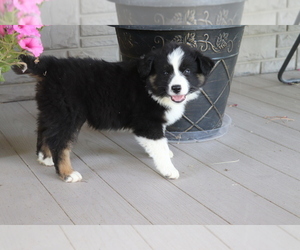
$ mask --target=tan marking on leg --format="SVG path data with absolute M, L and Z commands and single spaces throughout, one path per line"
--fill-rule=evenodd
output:
M 50 159 L 52 156 L 51 152 L 47 144 L 45 143 L 44 142 L 41 148 L 41 151 L 44 155 L 45 158 L 49 157 Z
M 67 176 L 71 175 L 73 171 L 73 169 L 71 165 L 70 154 L 70 149 L 67 148 L 63 150 L 61 156 L 60 155 L 60 160 L 58 164 L 59 172 L 61 177 L 64 178 Z

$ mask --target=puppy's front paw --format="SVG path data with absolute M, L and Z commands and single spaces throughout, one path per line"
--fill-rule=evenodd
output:
M 178 179 L 180 175 L 178 170 L 176 169 L 175 169 L 169 174 L 171 175 L 166 176 L 167 178 L 172 179 Z
M 66 176 L 65 176 L 63 180 L 68 183 L 72 183 L 81 181 L 82 179 L 82 177 L 80 173 L 76 171 L 73 171 L 70 175 Z
M 170 168 L 167 168 L 163 170 L 160 170 L 160 172 L 162 175 L 163 176 L 170 179 L 178 179 L 179 177 L 179 171 L 174 167 Z

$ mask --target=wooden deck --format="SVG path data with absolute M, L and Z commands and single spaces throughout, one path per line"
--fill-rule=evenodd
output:
M 143 225 L 105 226 L 70 226 L 66 225 L 60 226 L 56 225 L 54 226 L 0 226 L 0 249 L 11 250 L 54 250 L 52 249 L 64 250 L 148 250 L 152 249 L 157 250 L 261 250 L 299 250 L 300 246 L 300 230 L 299 226 L 216 226 L 212 225 L 208 226 L 195 225 L 193 226 L 179 225 L 175 226 L 167 225 L 147 226 Z
M 270 74 L 235 78 L 226 111 L 233 121 L 228 133 L 219 139 L 207 142 L 188 144 L 172 144 L 171 148 L 174 154 L 173 162 L 182 176 L 177 180 L 166 180 L 155 172 L 152 161 L 136 142 L 132 134 L 120 132 L 96 132 L 84 126 L 73 149 L 72 160 L 74 168 L 83 175 L 83 182 L 67 185 L 57 177 L 53 168 L 40 166 L 36 161 L 35 150 L 36 107 L 34 101 L 28 100 L 33 94 L 33 84 L 27 84 L 23 91 L 20 87 L 0 86 L 0 194 L 0 224 L 5 225 L 166 225 L 279 225 L 300 224 L 300 85 L 288 86 L 278 82 L 275 74 Z M 135 236 L 144 244 L 151 235 L 146 227 L 128 227 L 128 231 L 140 232 Z M 218 239 L 223 238 L 217 226 L 197 227 L 211 236 L 218 235 Z M 279 230 L 299 243 L 299 232 L 296 236 L 276 226 L 274 231 Z M 230 243 L 219 239 L 218 244 L 231 247 Z M 56 228 L 63 231 L 68 226 Z M 299 71 L 290 73 L 300 75 Z M 76 231 L 71 237 L 76 238 Z M 229 238 L 234 241 L 232 234 Z

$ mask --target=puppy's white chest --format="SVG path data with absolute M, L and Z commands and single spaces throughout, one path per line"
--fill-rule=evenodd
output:
M 165 117 L 167 121 L 166 126 L 170 125 L 174 123 L 181 118 L 184 112 L 185 105 L 172 105 L 171 109 L 167 110 L 165 114 Z

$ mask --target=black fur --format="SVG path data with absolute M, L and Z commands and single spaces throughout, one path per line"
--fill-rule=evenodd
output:
M 60 162 L 63 158 L 62 151 L 70 146 L 75 139 L 85 121 L 93 128 L 101 130 L 112 129 L 116 130 L 123 129 L 131 129 L 135 135 L 156 140 L 164 137 L 164 126 L 166 122 L 165 113 L 169 108 L 162 105 L 152 98 L 151 95 L 161 98 L 167 96 L 166 89 L 172 70 L 167 61 L 167 55 L 180 45 L 171 42 L 163 48 L 151 52 L 142 59 L 126 62 L 109 62 L 88 58 L 83 59 L 75 58 L 59 59 L 49 56 L 45 56 L 38 59 L 28 56 L 21 56 L 21 60 L 27 64 L 26 72 L 34 76 L 39 80 L 36 87 L 36 99 L 39 111 L 38 120 L 38 130 L 37 153 L 44 150 L 45 146 L 49 148 L 58 174 L 65 178 L 67 174 L 60 169 Z M 187 77 L 191 87 L 191 92 L 198 90 L 204 84 L 197 79 L 197 74 L 207 76 L 213 66 L 213 62 L 208 58 L 203 56 L 200 52 L 185 45 L 181 45 L 182 50 L 186 53 L 181 67 L 189 67 L 191 73 Z M 19 68 L 14 67 L 15 73 L 22 73 Z M 151 76 L 156 76 L 151 80 Z

